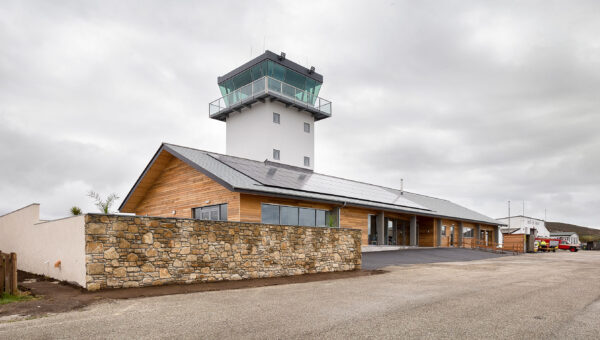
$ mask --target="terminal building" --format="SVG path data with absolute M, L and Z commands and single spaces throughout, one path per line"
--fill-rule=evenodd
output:
M 189 147 L 162 143 L 119 208 L 120 212 L 140 215 L 235 221 L 313 227 L 353 228 L 362 230 L 362 244 L 378 246 L 411 246 L 434 247 L 471 246 L 476 239 L 487 243 L 498 242 L 501 222 L 450 201 L 393 188 L 384 187 L 315 172 L 315 130 L 320 120 L 332 118 L 332 102 L 319 97 L 324 78 L 312 67 L 305 67 L 289 60 L 284 53 L 267 52 L 218 78 L 217 82 L 222 96 L 209 104 L 209 117 L 226 123 L 226 155 Z

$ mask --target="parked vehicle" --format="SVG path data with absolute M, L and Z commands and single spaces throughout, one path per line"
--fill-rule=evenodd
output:
M 536 242 L 538 251 L 548 252 L 551 251 L 555 252 L 556 249 L 567 250 L 573 252 L 577 252 L 579 248 L 579 245 L 562 243 L 564 242 L 560 239 L 546 238 L 536 238 Z M 542 247 L 543 243 L 547 246 Z
M 556 252 L 556 248 L 557 250 L 561 241 L 556 239 L 542 238 L 536 238 L 535 240 L 534 247 L 535 251 L 544 252 Z

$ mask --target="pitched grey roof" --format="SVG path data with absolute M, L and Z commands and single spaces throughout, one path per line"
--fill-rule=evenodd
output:
M 164 143 L 162 148 L 218 182 L 233 191 L 259 193 L 270 195 L 285 196 L 375 208 L 430 216 L 454 218 L 469 221 L 496 225 L 503 224 L 491 218 L 446 200 L 395 189 L 369 184 L 317 173 L 307 169 L 267 161 L 262 162 L 204 151 L 176 145 Z

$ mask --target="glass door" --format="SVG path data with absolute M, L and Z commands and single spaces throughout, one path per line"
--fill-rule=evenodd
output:
M 369 215 L 368 222 L 368 244 L 373 245 L 377 245 L 377 236 L 376 219 L 376 215 Z
M 389 218 L 385 218 L 385 244 L 388 245 L 396 245 L 397 241 L 396 224 L 396 220 Z

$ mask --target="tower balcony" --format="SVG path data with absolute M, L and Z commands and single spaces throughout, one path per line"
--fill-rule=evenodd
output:
M 286 105 L 286 107 L 292 107 L 296 108 L 300 111 L 306 111 L 312 113 L 317 121 L 318 120 L 331 117 L 332 111 L 332 102 L 322 98 L 281 81 L 268 76 L 264 76 L 210 103 L 209 104 L 209 117 L 218 120 L 225 121 L 228 114 L 235 111 L 241 112 L 243 108 L 250 108 L 253 103 L 260 102 L 265 102 L 265 100 L 278 101 Z

